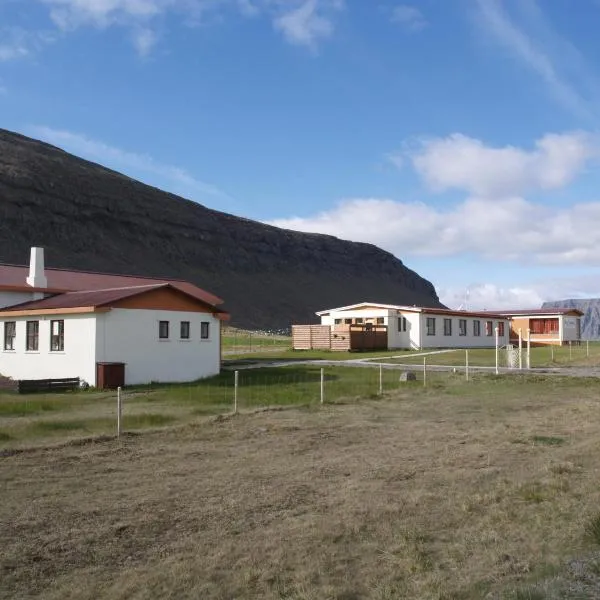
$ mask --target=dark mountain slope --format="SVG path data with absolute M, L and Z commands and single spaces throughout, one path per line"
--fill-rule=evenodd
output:
M 372 245 L 343 241 L 330 236 L 292 232 L 216 211 L 149 186 L 48 145 L 4 130 L 0 130 L 0 262 L 18 264 L 27 263 L 30 245 L 46 247 L 46 265 L 52 267 L 186 279 L 224 298 L 234 324 L 246 327 L 268 328 L 287 327 L 293 322 L 315 322 L 314 311 L 365 300 L 436 307 L 441 305 L 432 285 L 405 266 L 394 256 Z
M 542 308 L 575 308 L 581 310 L 584 314 L 581 320 L 581 335 L 582 339 L 600 339 L 600 299 L 567 299 L 563 300 L 544 302 Z

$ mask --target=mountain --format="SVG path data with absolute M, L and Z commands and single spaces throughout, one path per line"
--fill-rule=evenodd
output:
M 287 328 L 292 323 L 316 322 L 314 311 L 364 301 L 442 307 L 433 285 L 405 266 L 393 255 L 369 244 L 344 241 L 331 236 L 294 232 L 223 213 L 144 184 L 94 163 L 79 158 L 45 143 L 0 129 L 0 263 L 27 264 L 30 245 L 46 248 L 46 264 L 50 267 L 185 279 L 222 297 L 235 325 L 250 328 Z
M 595 339 L 600 339 L 600 299 L 567 299 L 563 300 L 544 302 L 542 308 L 577 308 L 585 314 L 581 319 L 581 338 L 590 340 Z

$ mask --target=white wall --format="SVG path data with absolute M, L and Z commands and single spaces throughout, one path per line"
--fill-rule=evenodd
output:
M 421 348 L 460 348 L 495 347 L 495 327 L 500 323 L 498 319 L 475 318 L 471 316 L 452 316 L 421 313 Z M 507 345 L 509 338 L 509 320 L 501 320 L 505 323 L 504 328 L 504 335 L 499 337 L 499 346 Z M 436 318 L 435 336 L 427 335 L 427 319 L 432 317 Z M 459 319 L 467 319 L 467 335 L 463 336 L 459 336 Z M 452 335 L 448 336 L 444 335 L 444 319 L 450 318 L 452 322 Z M 480 332 L 480 336 L 473 336 L 473 320 L 479 320 L 481 324 Z M 492 336 L 486 335 L 485 321 L 492 321 Z
M 412 312 L 407 312 L 398 314 L 394 310 L 389 319 L 388 338 L 388 347 L 391 349 L 419 349 L 420 321 L 420 313 Z M 398 320 L 406 317 L 406 331 L 398 331 Z
M 51 317 L 20 317 L 0 319 L 0 374 L 15 379 L 37 379 L 79 377 L 89 383 L 95 383 L 95 315 L 82 315 L 63 315 Z M 51 319 L 64 319 L 64 352 L 50 351 L 50 323 Z M 39 320 L 39 350 L 35 352 L 26 352 L 26 320 Z M 4 351 L 4 325 L 5 321 L 16 321 L 15 351 Z
M 14 305 L 33 300 L 34 298 L 34 293 L 32 292 L 0 291 L 0 308 Z
M 218 374 L 220 370 L 220 321 L 208 313 L 131 309 L 113 309 L 97 316 L 96 357 L 97 362 L 125 362 L 125 384 L 129 385 L 155 382 L 184 382 Z M 169 321 L 169 340 L 159 340 L 158 322 L 162 320 Z M 179 340 L 181 321 L 190 321 L 190 340 Z M 201 321 L 209 322 L 210 337 L 207 341 L 200 338 Z

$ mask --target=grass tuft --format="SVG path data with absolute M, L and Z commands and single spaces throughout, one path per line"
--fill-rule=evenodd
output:
M 0 431 L 0 442 L 4 441 L 8 441 L 12 439 L 12 436 L 7 433 L 3 431 Z
M 565 439 L 560 437 L 554 436 L 534 435 L 531 439 L 534 444 L 546 445 L 551 446 L 559 446 L 565 444 Z
M 86 430 L 86 423 L 82 421 L 76 421 L 70 420 L 66 421 L 60 420 L 51 420 L 47 421 L 39 421 L 32 426 L 37 430 L 42 432 L 55 431 Z
M 23 400 L 25 401 L 5 402 L 0 403 L 0 416 L 16 416 L 14 417 L 33 415 L 41 413 L 55 411 L 61 408 L 59 404 L 55 402 L 44 400 Z
M 586 533 L 589 538 L 596 544 L 600 545 L 600 513 L 597 513 L 588 523 L 586 527 Z
M 124 416 L 123 425 L 125 429 L 136 429 L 148 427 L 156 427 L 172 423 L 176 420 L 174 416 L 158 413 L 143 413 L 141 414 Z
M 534 587 L 524 587 L 516 590 L 509 596 L 510 600 L 545 600 L 547 596 L 543 591 L 538 588 Z

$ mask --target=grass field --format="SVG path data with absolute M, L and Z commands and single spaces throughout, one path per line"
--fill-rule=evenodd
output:
M 480 377 L 468 384 L 453 376 L 430 386 L 397 387 L 380 399 L 363 399 L 242 414 L 234 417 L 185 418 L 186 423 L 134 436 L 5 453 L 0 459 L 0 597 L 15 599 L 230 598 L 380 600 L 402 598 L 464 600 L 486 598 L 526 599 L 597 598 L 600 593 L 600 485 L 600 380 L 491 377 Z M 34 411 L 43 422 L 51 411 L 37 405 Z M 184 406 L 184 400 L 162 400 Z M 75 401 L 87 405 L 81 394 Z
M 0 448 L 49 443 L 55 440 L 80 438 L 84 436 L 114 434 L 116 425 L 116 393 L 90 391 L 82 393 L 39 395 L 0 394 Z M 205 416 L 229 413 L 234 410 L 234 372 L 224 370 L 219 376 L 187 384 L 167 385 L 153 385 L 126 389 L 123 394 L 125 430 L 133 431 L 185 423 Z M 320 403 L 320 366 L 293 365 L 287 367 L 240 370 L 237 409 L 244 410 L 270 406 L 307 405 Z M 379 372 L 377 368 L 326 367 L 324 375 L 325 402 L 376 395 L 379 391 Z M 399 387 L 399 371 L 383 371 L 383 390 L 393 390 Z
M 223 327 L 221 339 L 224 354 L 238 353 L 243 354 L 250 352 L 270 352 L 290 349 L 292 345 L 292 340 L 290 336 L 286 336 L 239 329 L 232 327 Z

